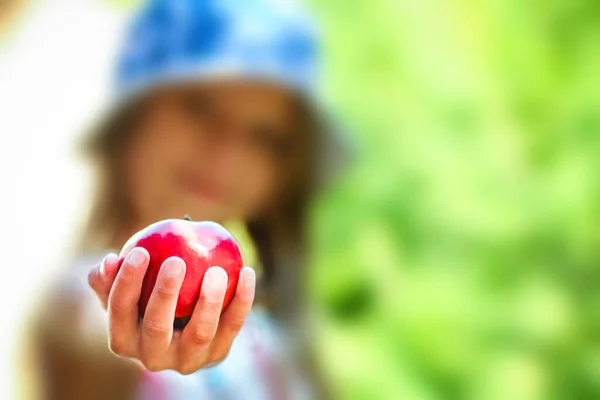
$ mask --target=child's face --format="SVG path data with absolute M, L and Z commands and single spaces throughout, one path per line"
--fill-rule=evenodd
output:
M 257 83 L 231 83 L 220 82 L 194 87 L 176 87 L 162 90 L 149 100 L 143 116 L 138 126 L 127 162 L 132 201 L 144 223 L 165 218 L 181 218 L 188 213 L 192 219 L 221 220 L 235 218 L 247 218 L 269 205 L 282 174 L 277 165 L 290 145 L 294 125 L 292 99 L 286 92 L 278 88 Z

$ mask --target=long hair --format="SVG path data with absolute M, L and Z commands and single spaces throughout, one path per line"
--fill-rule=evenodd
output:
M 289 153 L 281 158 L 279 167 L 283 172 L 284 180 L 275 194 L 276 198 L 266 210 L 243 222 L 255 247 L 262 274 L 256 300 L 261 302 L 279 322 L 287 326 L 300 316 L 306 290 L 304 274 L 308 251 L 308 211 L 316 186 L 316 145 L 314 128 L 308 112 L 302 101 L 297 101 L 298 128 Z M 84 142 L 83 149 L 93 163 L 97 181 L 93 202 L 83 233 L 80 248 L 87 250 L 105 248 L 115 242 L 118 234 L 136 218 L 136 211 L 131 204 L 125 189 L 124 161 L 130 145 L 135 138 L 136 126 L 144 114 L 144 99 L 138 99 L 117 111 Z
M 316 360 L 313 346 L 304 320 L 307 288 L 305 275 L 308 250 L 308 218 L 309 206 L 317 187 L 316 170 L 317 136 L 309 110 L 298 100 L 298 128 L 291 152 L 282 158 L 279 166 L 285 177 L 270 207 L 244 222 L 255 249 L 262 272 L 257 291 L 257 301 L 266 308 L 287 334 L 302 371 L 313 384 L 315 398 L 328 399 L 333 397 Z M 88 155 L 96 171 L 96 191 L 79 245 L 79 251 L 103 250 L 115 244 L 122 230 L 128 228 L 137 216 L 126 191 L 125 160 L 131 143 L 135 140 L 136 127 L 145 112 L 144 99 L 138 99 L 121 108 L 96 129 L 83 144 L 84 154 Z M 114 390 L 110 398 L 129 398 L 139 376 L 126 365 L 115 361 L 115 369 L 122 378 L 122 382 L 111 386 Z M 52 343 L 42 338 L 37 346 L 42 346 L 42 359 L 51 360 L 53 369 L 62 363 L 72 364 L 81 369 L 89 369 L 89 363 L 80 360 L 79 364 L 69 361 Z M 54 375 L 50 380 L 61 379 L 62 375 Z M 68 388 L 57 393 L 68 393 Z M 112 365 L 109 357 L 105 364 Z

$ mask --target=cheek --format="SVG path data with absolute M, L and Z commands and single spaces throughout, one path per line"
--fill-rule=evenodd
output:
M 161 181 L 162 183 L 161 174 L 163 170 L 162 166 L 165 162 L 156 154 L 152 154 L 153 150 L 147 143 L 136 143 L 131 150 L 127 160 L 128 164 L 128 186 L 127 190 L 130 194 L 137 212 L 145 216 L 149 215 L 154 207 L 153 204 L 156 200 L 156 194 L 160 193 Z
M 173 134 L 167 134 L 163 131 L 157 130 L 144 132 L 132 148 L 128 160 L 129 168 L 129 190 L 134 203 L 143 214 L 149 217 L 154 217 L 154 214 L 160 214 L 161 208 L 168 207 L 172 190 L 170 189 L 173 183 L 172 176 L 177 167 L 179 162 L 187 157 L 186 152 L 189 147 Z
M 277 178 L 276 173 L 276 169 L 268 163 L 260 165 L 255 165 L 247 170 L 244 174 L 240 174 L 238 181 L 238 186 L 241 189 L 236 202 L 243 211 L 244 217 L 248 217 L 261 211 L 268 206 L 273 200 L 275 194 L 276 182 Z

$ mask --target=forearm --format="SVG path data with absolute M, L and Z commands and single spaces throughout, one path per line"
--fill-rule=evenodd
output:
M 134 398 L 138 386 L 140 370 L 134 364 L 116 357 L 108 352 L 92 351 L 83 353 L 50 336 L 39 337 L 36 343 L 36 365 L 40 369 L 39 378 L 41 400 L 77 400 L 81 399 L 98 400 L 129 400 Z
M 96 304 L 94 299 L 81 292 L 56 291 L 43 302 L 43 306 L 35 315 L 30 331 L 31 353 L 37 386 L 38 400 L 77 400 L 81 399 L 98 400 L 129 400 L 134 398 L 140 378 L 140 369 L 136 364 L 113 355 L 108 349 L 104 316 L 100 306 Z

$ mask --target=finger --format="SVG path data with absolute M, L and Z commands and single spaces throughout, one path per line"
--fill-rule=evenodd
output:
M 141 336 L 141 353 L 143 361 L 148 369 L 158 370 L 157 364 L 164 364 L 164 359 L 172 339 L 174 318 L 179 294 L 185 275 L 186 264 L 180 257 L 169 257 L 162 265 L 143 317 Z
M 99 266 L 91 270 L 88 276 L 88 282 L 91 287 L 99 299 L 102 305 L 102 307 L 106 309 L 110 290 L 118 272 L 119 260 L 117 254 L 111 253 L 104 258 Z
M 221 267 L 211 267 L 207 271 L 204 277 L 198 302 L 195 307 L 193 314 L 189 322 L 182 332 L 180 344 L 180 356 L 182 367 L 182 373 L 186 373 L 186 370 L 193 370 L 195 365 L 203 361 L 199 355 L 206 353 L 202 351 L 208 349 L 217 329 L 223 302 L 227 285 L 227 274 Z
M 138 331 L 138 303 L 141 291 L 142 284 L 149 262 L 149 254 L 145 249 L 137 247 L 133 249 L 127 256 L 117 274 L 108 299 L 109 331 L 109 341 L 112 351 L 123 356 L 133 356 L 129 352 L 135 352 L 137 349 Z
M 221 317 L 218 329 L 212 344 L 211 351 L 210 362 L 219 362 L 223 360 L 228 353 L 233 341 L 241 329 L 252 306 L 255 294 L 256 278 L 255 272 L 252 268 L 246 267 L 242 269 L 234 298 Z

